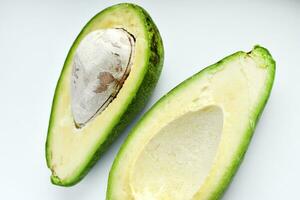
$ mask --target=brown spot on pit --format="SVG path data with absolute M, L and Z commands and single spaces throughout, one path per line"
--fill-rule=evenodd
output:
M 98 86 L 94 91 L 96 93 L 101 93 L 107 90 L 109 84 L 115 81 L 115 79 L 113 75 L 111 73 L 107 72 L 100 72 L 97 78 L 99 79 L 100 83 Z
M 117 72 L 121 72 L 122 71 L 122 67 L 119 65 L 118 64 L 115 68 L 116 73 Z

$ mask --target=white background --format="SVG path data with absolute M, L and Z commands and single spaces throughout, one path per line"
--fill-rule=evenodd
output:
M 246 1 L 195 1 L 172 1 L 152 0 L 150 1 L 135 1 L 150 13 L 159 28 L 164 41 L 165 51 L 165 64 L 158 85 L 145 110 L 146 110 L 165 93 L 182 81 L 208 65 L 212 64 L 230 54 L 240 50 L 249 51 L 256 44 L 260 44 L 268 48 L 277 62 L 276 77 L 272 94 L 260 121 L 243 163 L 223 199 L 228 200 L 265 200 L 300 199 L 299 188 L 300 170 L 300 134 L 299 130 L 300 76 L 300 1 L 295 0 L 269 1 L 256 0 Z M 106 7 L 120 1 L 76 1 L 72 0 L 60 1 L 0 1 L 0 153 L 0 199 L 24 200 L 104 200 L 108 173 L 114 157 L 127 134 L 129 129 L 122 135 L 84 179 L 74 187 L 65 188 L 52 185 L 49 180 L 50 172 L 46 166 L 44 148 L 51 105 L 57 80 L 69 48 L 81 29 L 90 18 Z

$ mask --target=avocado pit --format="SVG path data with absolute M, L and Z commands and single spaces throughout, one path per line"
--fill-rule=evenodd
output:
M 124 29 L 118 28 L 112 28 L 110 29 L 100 29 L 89 33 L 82 40 L 78 46 L 74 54 L 72 66 L 71 83 L 71 105 L 72 113 L 76 127 L 78 128 L 82 127 L 91 120 L 104 111 L 107 107 L 118 94 L 124 82 L 130 73 L 133 62 L 133 57 L 135 42 L 135 38 Z

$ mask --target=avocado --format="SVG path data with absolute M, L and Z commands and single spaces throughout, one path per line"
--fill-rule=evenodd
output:
M 145 10 L 137 5 L 126 3 L 122 3 L 107 8 L 96 15 L 86 24 L 74 42 L 68 54 L 55 90 L 47 136 L 46 147 L 46 154 L 47 166 L 52 171 L 51 180 L 53 184 L 64 186 L 70 186 L 75 184 L 83 178 L 108 147 L 124 129 L 128 124 L 144 107 L 156 84 L 161 73 L 164 57 L 164 52 L 162 40 L 159 31 L 149 15 Z
M 211 200 L 220 199 L 231 180 L 243 158 L 257 123 L 267 101 L 272 87 L 275 73 L 275 62 L 268 51 L 262 47 L 256 45 L 250 53 L 237 52 L 202 70 L 177 86 L 158 101 L 140 120 L 132 130 L 122 146 L 116 157 L 110 172 L 107 191 L 107 200 L 126 200 L 133 199 L 144 200 L 148 199 L 163 200 Z

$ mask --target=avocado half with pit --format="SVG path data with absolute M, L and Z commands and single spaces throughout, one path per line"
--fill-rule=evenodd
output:
M 54 97 L 49 125 L 46 147 L 46 154 L 47 164 L 52 172 L 51 181 L 56 185 L 70 186 L 81 180 L 88 171 L 95 163 L 101 155 L 133 118 L 145 105 L 157 82 L 163 65 L 163 45 L 158 29 L 147 12 L 142 8 L 136 5 L 123 3 L 107 8 L 91 19 L 83 29 L 73 44 L 67 57 L 57 85 Z
M 256 46 L 250 53 L 240 52 L 231 55 L 199 72 L 176 87 L 158 101 L 143 117 L 132 130 L 119 152 L 110 171 L 107 194 L 107 200 L 189 200 L 212 200 L 219 199 L 228 185 L 239 165 L 243 157 L 251 138 L 256 125 L 269 96 L 273 83 L 275 71 L 275 63 L 268 51 L 262 47 Z

